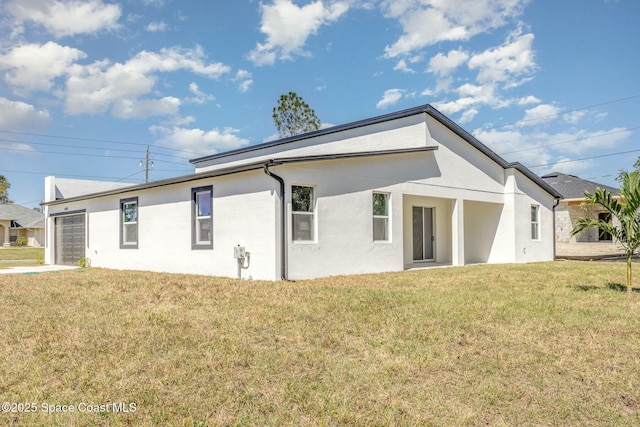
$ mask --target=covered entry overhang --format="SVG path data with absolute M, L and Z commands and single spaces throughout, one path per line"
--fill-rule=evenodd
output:
M 510 238 L 505 225 L 506 219 L 504 204 L 460 199 L 443 198 L 405 194 L 403 198 L 403 257 L 405 269 L 444 265 L 458 266 L 476 263 L 507 262 L 512 248 L 513 237 Z

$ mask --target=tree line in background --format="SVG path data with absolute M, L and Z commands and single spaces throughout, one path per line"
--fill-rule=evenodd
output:
M 6 179 L 4 175 L 0 175 L 0 204 L 11 204 L 14 202 L 8 198 L 8 190 L 11 186 L 7 179 Z

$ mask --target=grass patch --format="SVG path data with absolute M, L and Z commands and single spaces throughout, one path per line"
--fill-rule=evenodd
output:
M 210 425 L 616 425 L 640 425 L 640 293 L 628 295 L 609 286 L 625 274 L 624 263 L 559 262 L 525 265 L 474 266 L 312 280 L 293 283 L 246 281 L 195 276 L 89 269 L 82 275 L 67 271 L 54 274 L 0 276 L 0 393 L 3 401 L 58 405 L 135 403 L 135 413 L 0 413 L 0 425 Z
M 0 260 L 33 260 L 44 257 L 44 248 L 24 247 L 14 247 L 4 248 L 0 247 Z

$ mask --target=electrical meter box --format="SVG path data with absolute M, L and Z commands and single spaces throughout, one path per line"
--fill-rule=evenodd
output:
M 238 259 L 239 258 L 245 258 L 246 256 L 246 251 L 245 247 L 239 246 L 239 245 L 234 248 L 234 258 Z

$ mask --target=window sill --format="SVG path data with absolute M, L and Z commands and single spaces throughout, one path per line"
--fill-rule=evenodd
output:
M 191 249 L 194 250 L 213 250 L 213 244 L 207 244 L 203 245 L 192 245 Z

